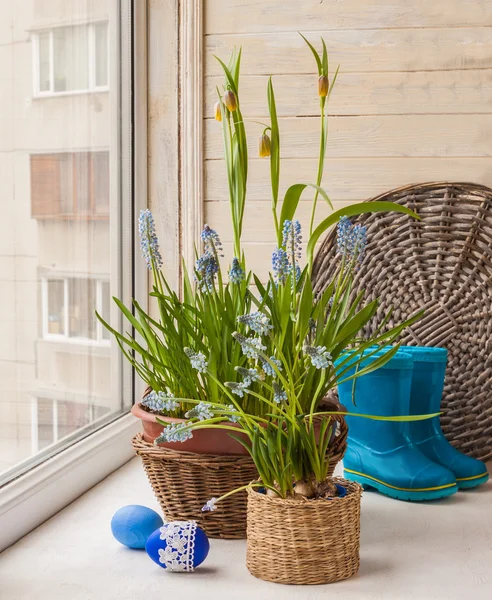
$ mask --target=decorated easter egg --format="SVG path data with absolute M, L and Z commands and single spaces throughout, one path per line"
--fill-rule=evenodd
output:
M 128 505 L 118 510 L 114 515 L 111 521 L 111 529 L 114 537 L 122 544 L 130 548 L 136 548 L 143 549 L 149 536 L 159 527 L 163 524 L 163 520 L 158 513 L 151 509 L 140 505 Z
M 209 541 L 204 531 L 197 526 L 196 521 L 174 521 L 163 525 L 149 536 L 145 548 L 150 558 L 158 565 L 170 571 L 183 572 L 191 572 L 205 560 L 208 554 L 210 547 Z

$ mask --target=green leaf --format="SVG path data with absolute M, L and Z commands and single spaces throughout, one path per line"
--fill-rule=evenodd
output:
M 328 76 L 328 55 L 326 45 L 324 39 L 321 37 L 323 51 L 322 49 L 322 74 L 326 76 Z
M 416 213 L 405 206 L 396 203 L 383 201 L 373 201 L 353 204 L 338 210 L 322 221 L 313 232 L 307 247 L 307 255 L 308 263 L 312 264 L 313 255 L 316 244 L 323 233 L 332 226 L 338 223 L 339 219 L 343 216 L 353 216 L 367 213 L 378 212 L 385 212 L 392 211 L 406 214 L 420 220 L 420 218 Z
M 286 192 L 284 198 L 280 218 L 280 226 L 282 227 L 285 220 L 292 220 L 294 217 L 302 194 L 307 187 L 313 188 L 324 198 L 331 208 L 333 208 L 329 197 L 323 189 L 315 184 L 301 184 L 295 184 L 289 187 Z
M 298 32 L 304 40 L 310 49 L 316 61 L 317 66 L 318 70 L 318 75 L 321 76 L 322 74 L 322 64 L 319 56 L 318 53 L 311 43 L 310 43 L 302 33 Z

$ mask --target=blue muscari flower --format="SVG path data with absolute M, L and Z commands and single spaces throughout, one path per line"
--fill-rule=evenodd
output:
M 340 218 L 337 229 L 337 249 L 339 254 L 349 260 L 355 262 L 358 266 L 363 259 L 367 241 L 367 232 L 366 227 L 358 224 L 353 226 L 348 217 L 345 216 Z
M 240 397 L 241 398 L 243 398 L 245 393 L 249 392 L 248 385 L 250 385 L 249 383 L 243 382 L 239 383 L 233 382 L 226 382 L 225 385 L 231 389 L 232 393 Z
M 159 436 L 154 440 L 154 444 L 157 445 L 161 443 L 178 442 L 183 442 L 193 437 L 193 434 L 191 430 L 183 431 L 183 429 L 192 423 L 182 422 L 184 423 L 174 423 L 167 425 Z
M 247 337 L 235 331 L 232 335 L 240 344 L 244 355 L 250 358 L 255 359 L 259 358 L 259 352 L 266 350 L 266 346 L 262 344 L 261 338 L 257 337 Z
M 328 368 L 332 363 L 332 359 L 331 355 L 327 349 L 323 346 L 319 346 L 315 347 L 311 346 L 305 346 L 304 349 L 306 353 L 309 357 L 313 366 L 314 366 L 318 369 Z
M 144 397 L 141 403 L 148 408 L 156 412 L 163 413 L 175 411 L 179 407 L 179 403 L 175 400 L 173 395 L 169 393 L 151 391 L 151 392 Z
M 212 410 L 212 404 L 205 402 L 199 402 L 197 405 L 185 413 L 185 417 L 189 419 L 196 418 L 200 421 L 204 421 L 205 420 L 210 419 L 214 416 L 214 412 Z
M 237 284 L 241 283 L 245 279 L 245 275 L 244 271 L 241 266 L 239 259 L 235 256 L 232 261 L 231 267 L 228 273 L 229 279 L 232 283 Z
M 229 415 L 228 420 L 233 423 L 235 423 L 239 422 L 240 418 L 240 416 L 234 405 L 228 405 L 227 407 L 229 411 L 234 414 Z
M 282 402 L 283 401 L 287 400 L 288 396 L 284 389 L 275 381 L 274 380 L 273 385 L 274 394 L 273 401 L 278 404 Z
M 201 291 L 204 293 L 212 292 L 214 285 L 215 277 L 219 270 L 219 266 L 215 255 L 209 253 L 205 253 L 196 261 L 194 279 L 199 283 Z
M 261 374 L 254 368 L 235 367 L 235 370 L 243 377 L 243 381 L 246 386 L 250 385 L 254 382 L 261 380 Z
M 273 327 L 270 322 L 270 319 L 263 313 L 257 311 L 246 315 L 238 316 L 237 319 L 238 322 L 246 324 L 251 330 L 261 335 L 266 335 Z
M 285 283 L 290 271 L 290 266 L 288 257 L 286 251 L 281 248 L 277 248 L 272 255 L 272 265 L 275 283 L 278 285 L 282 285 Z
M 204 354 L 200 352 L 197 352 L 185 346 L 184 351 L 190 360 L 192 367 L 201 373 L 205 372 L 208 366 L 208 363 Z
M 301 259 L 302 243 L 301 226 L 298 220 L 293 221 L 289 220 L 285 220 L 283 226 L 283 238 L 282 245 L 286 250 L 287 256 L 291 265 L 293 264 L 295 258 L 295 262 Z
M 206 503 L 202 508 L 201 510 L 202 512 L 206 512 L 215 511 L 217 507 L 216 504 L 218 499 L 214 497 L 209 500 Z
M 201 233 L 201 238 L 204 243 L 205 254 L 210 254 L 216 257 L 218 253 L 222 256 L 224 255 L 220 254 L 223 250 L 222 244 L 220 238 L 218 234 L 215 230 L 210 228 L 208 224 L 205 224 L 203 231 Z
M 140 211 L 139 224 L 139 229 L 140 243 L 142 254 L 146 261 L 147 268 L 152 271 L 153 265 L 158 269 L 162 267 L 163 261 L 159 249 L 159 242 L 155 230 L 155 225 L 151 211 L 148 209 Z
M 261 360 L 263 369 L 266 375 L 272 376 L 275 377 L 276 373 L 273 367 L 266 361 L 262 359 Z M 270 359 L 277 367 L 279 371 L 282 371 L 282 362 L 278 359 L 271 355 Z

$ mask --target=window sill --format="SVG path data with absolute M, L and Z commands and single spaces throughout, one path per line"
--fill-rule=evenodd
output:
M 38 340 L 38 345 L 49 345 L 50 348 L 56 351 L 61 351 L 73 354 L 85 354 L 89 353 L 94 356 L 109 356 L 109 352 L 111 345 L 110 341 L 98 341 L 87 339 L 70 338 L 62 336 L 53 335 L 52 336 L 48 335 L 45 337 Z
M 109 87 L 101 87 L 99 88 L 90 89 L 56 92 L 41 92 L 33 94 L 33 99 L 37 100 L 49 98 L 54 98 L 70 96 L 74 96 L 90 94 L 105 93 L 109 93 Z
M 16 479 L 0 488 L 0 552 L 12 544 L 55 514 L 132 458 L 134 454 L 130 441 L 134 434 L 140 430 L 140 424 L 132 415 L 128 414 L 107 425 Z

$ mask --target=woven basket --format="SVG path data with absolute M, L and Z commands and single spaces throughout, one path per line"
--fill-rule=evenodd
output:
M 167 521 L 194 519 L 210 538 L 242 539 L 246 537 L 246 510 L 247 500 L 245 492 L 238 492 L 220 503 L 220 510 L 205 513 L 200 510 L 208 499 L 218 497 L 234 489 L 245 485 L 257 477 L 257 470 L 250 456 L 218 456 L 177 451 L 155 446 L 144 441 L 141 434 L 137 434 L 132 440 L 133 448 L 140 457 L 152 488 Z
M 458 449 L 479 459 L 486 460 L 492 457 L 492 190 L 483 186 L 466 183 L 444 183 L 440 182 L 406 186 L 381 195 L 371 200 L 398 202 L 415 211 L 421 217 L 420 221 L 395 212 L 366 214 L 353 218 L 353 222 L 367 226 L 368 245 L 363 264 L 355 279 L 354 294 L 365 288 L 367 301 L 380 297 L 379 319 L 393 306 L 394 310 L 389 326 L 397 324 L 421 309 L 425 309 L 424 317 L 405 331 L 400 341 L 407 345 L 442 346 L 448 348 L 449 356 L 442 406 L 442 427 L 449 441 Z M 332 230 L 323 243 L 316 257 L 313 272 L 316 293 L 320 293 L 334 275 L 338 262 L 336 258 L 336 231 Z M 379 323 L 376 318 L 364 333 L 369 333 Z
M 248 488 L 247 541 L 247 567 L 254 576 L 267 581 L 288 584 L 325 584 L 345 579 L 355 574 L 359 570 L 360 524 L 360 504 L 362 489 L 357 483 L 340 478 L 334 480 L 347 488 L 347 497 L 322 500 L 303 501 L 266 496 L 252 488 Z

